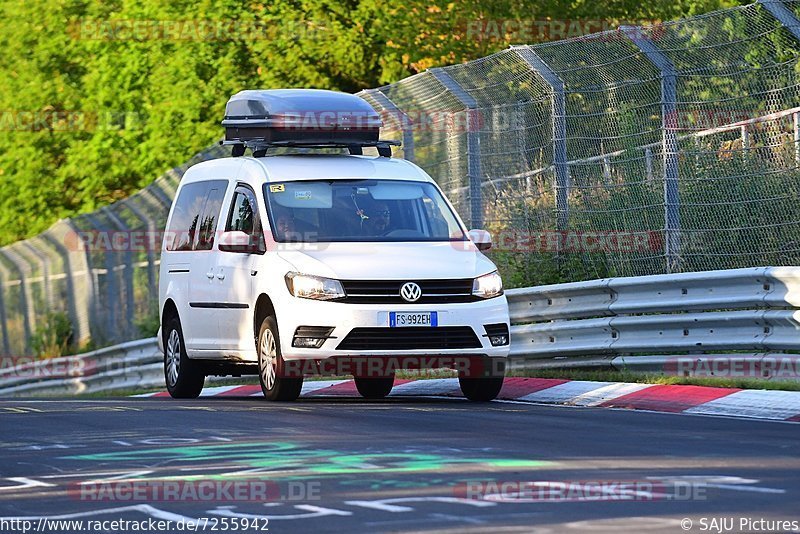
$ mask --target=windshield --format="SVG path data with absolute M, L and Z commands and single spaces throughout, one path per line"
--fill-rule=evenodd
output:
M 437 188 L 430 183 L 422 182 L 387 180 L 336 180 L 332 181 L 299 181 L 264 184 L 264 190 L 273 236 L 277 242 L 354 242 L 431 241 L 465 241 L 467 238 L 460 224 Z

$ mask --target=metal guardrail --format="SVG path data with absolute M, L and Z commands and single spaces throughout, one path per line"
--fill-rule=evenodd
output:
M 647 371 L 665 371 L 679 357 L 697 360 L 720 358 L 755 365 L 784 351 L 800 351 L 800 267 L 761 267 L 755 268 L 608 279 L 507 290 L 512 324 L 511 367 L 558 368 L 581 367 L 601 367 Z M 77 356 L 46 360 L 0 370 L 0 396 L 77 394 L 133 388 L 158 387 L 163 385 L 162 357 L 154 337 L 126 343 Z
M 511 290 L 507 292 L 512 320 L 512 357 L 518 367 L 522 358 L 527 367 L 621 367 L 644 370 L 663 370 L 665 364 L 680 355 L 698 359 L 722 356 L 716 352 L 743 351 L 728 357 L 742 360 L 759 360 L 776 351 L 799 351 L 800 344 L 800 267 L 761 267 L 756 268 L 608 279 Z
M 120 389 L 158 387 L 164 383 L 162 356 L 158 348 L 156 338 L 147 338 L 118 345 L 79 355 L 41 360 L 12 367 L 0 369 L 0 396 L 57 395 L 67 395 L 102 392 Z

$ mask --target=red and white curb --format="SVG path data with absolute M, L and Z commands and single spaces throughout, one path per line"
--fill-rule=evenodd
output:
M 628 409 L 704 415 L 741 417 L 782 421 L 800 422 L 800 392 L 768 390 L 746 390 L 698 386 L 576 381 L 534 378 L 507 378 L 498 399 L 547 404 Z M 462 397 L 457 378 L 421 380 L 396 380 L 390 397 L 413 396 L 431 396 Z M 301 397 L 359 397 L 353 380 L 333 380 L 329 381 L 308 381 L 304 383 Z M 206 387 L 200 397 L 261 397 L 262 393 L 258 385 Z M 143 394 L 136 397 L 168 397 L 166 392 Z

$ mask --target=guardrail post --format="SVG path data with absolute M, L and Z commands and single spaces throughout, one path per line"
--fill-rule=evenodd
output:
M 481 183 L 482 177 L 480 145 L 480 134 L 477 129 L 479 122 L 476 117 L 469 116 L 478 109 L 478 102 L 465 90 L 442 68 L 433 68 L 428 71 L 465 107 L 467 131 L 467 171 L 469 180 L 470 220 L 471 228 L 483 228 L 483 213 Z
M 567 229 L 569 213 L 569 192 L 571 185 L 571 180 L 567 155 L 566 136 L 566 114 L 565 87 L 563 81 L 528 45 L 511 47 L 513 51 L 533 70 L 538 74 L 551 89 L 553 160 L 556 176 L 555 192 L 556 199 L 557 227 L 560 231 Z
M 379 89 L 372 89 L 363 91 L 385 110 L 395 115 L 400 124 L 402 135 L 402 144 L 404 159 L 414 162 L 414 139 L 413 124 L 409 116 L 397 107 L 395 103 L 384 93 Z
M 641 27 L 623 26 L 619 28 L 661 73 L 661 104 L 663 137 L 664 181 L 666 273 L 671 273 L 680 270 L 680 206 L 678 182 L 677 102 L 677 72 L 671 61 L 646 35 Z

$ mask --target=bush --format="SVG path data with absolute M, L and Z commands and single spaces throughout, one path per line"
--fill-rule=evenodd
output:
M 43 323 L 37 326 L 30 340 L 30 345 L 35 355 L 41 358 L 54 358 L 69 354 L 73 348 L 73 328 L 70 320 L 68 316 L 65 312 L 50 312 L 45 317 Z

